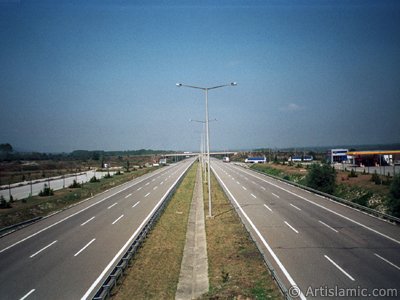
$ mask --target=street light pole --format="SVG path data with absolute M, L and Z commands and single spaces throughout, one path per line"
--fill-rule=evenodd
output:
M 208 167 L 207 165 L 208 175 L 208 188 L 209 210 L 209 217 L 212 217 L 211 195 L 211 191 L 210 170 L 210 152 L 209 131 L 209 126 L 208 105 L 208 91 L 214 89 L 230 86 L 235 86 L 238 84 L 235 82 L 231 82 L 233 83 L 228 84 L 211 87 L 200 87 L 196 86 L 186 85 L 179 83 L 176 84 L 177 87 L 185 87 L 203 90 L 205 91 L 205 103 L 206 109 L 205 107 L 206 123 L 206 133 L 207 155 L 207 161 Z
M 205 152 L 204 148 L 206 148 L 206 139 L 203 143 L 203 138 L 204 136 L 204 140 L 206 136 L 206 121 L 203 121 L 190 119 L 190 122 L 197 122 L 202 123 L 204 124 L 203 129 L 204 131 L 202 135 L 202 145 L 201 149 L 202 155 L 202 167 L 204 170 L 204 183 L 208 182 L 207 181 L 206 178 L 206 169 L 204 161 L 204 157 L 203 153 Z M 217 121 L 217 119 L 212 119 L 211 121 L 210 119 L 208 123 L 213 121 Z

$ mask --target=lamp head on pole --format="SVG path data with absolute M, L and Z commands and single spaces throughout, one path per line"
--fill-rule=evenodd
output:
M 176 83 L 177 88 L 178 87 L 181 87 L 183 85 L 180 83 Z

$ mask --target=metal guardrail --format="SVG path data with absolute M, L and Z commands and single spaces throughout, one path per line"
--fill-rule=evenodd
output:
M 292 297 L 290 297 L 289 292 L 287 288 L 268 259 L 262 250 L 262 247 L 253 233 L 247 226 L 244 226 L 244 227 L 255 244 L 263 258 L 264 263 L 271 275 L 273 279 L 277 283 L 278 287 L 285 298 L 287 300 L 292 300 Z M 243 225 L 245 225 L 240 213 L 235 205 L 231 202 L 232 205 L 235 209 L 237 213 L 242 221 Z M 226 196 L 230 199 L 229 195 L 222 184 L 220 184 L 220 186 L 224 191 Z M 216 177 L 218 182 L 220 183 L 218 176 L 214 176 Z M 214 169 L 211 170 L 215 173 Z
M 342 198 L 331 195 L 314 189 L 285 179 L 256 170 L 250 169 L 253 171 L 258 173 L 275 179 L 289 184 L 322 196 L 347 205 L 359 210 L 380 218 L 393 222 L 400 225 L 400 218 L 395 217 L 378 211 L 361 205 Z
M 192 163 L 181 176 L 174 186 L 165 198 L 161 205 L 154 213 L 135 239 L 130 246 L 123 256 L 119 261 L 112 271 L 104 281 L 92 299 L 95 300 L 103 300 L 108 298 L 111 294 L 112 289 L 116 286 L 118 282 L 123 276 L 126 269 L 130 266 L 130 262 L 146 238 L 148 234 L 154 226 L 161 215 L 185 176 L 188 171 L 193 163 Z
M 44 217 L 35 217 L 35 218 L 18 223 L 10 226 L 6 227 L 0 229 L 0 238 L 18 229 L 26 226 L 38 221 Z

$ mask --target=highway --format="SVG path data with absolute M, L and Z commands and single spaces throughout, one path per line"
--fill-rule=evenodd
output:
M 399 227 L 320 196 L 236 165 L 215 160 L 212 160 L 211 166 L 214 173 L 238 212 L 245 225 L 252 234 L 264 255 L 270 261 L 292 296 L 303 299 L 309 298 L 320 299 L 328 295 L 342 299 L 346 299 L 356 295 L 355 299 L 381 299 L 385 296 L 395 296 L 391 299 L 400 298 L 400 231 Z
M 15 232 L 0 239 L 0 287 L 1 299 L 84 299 L 91 298 L 105 278 L 116 264 L 137 235 L 140 230 L 179 179 L 193 163 L 194 159 L 188 159 L 171 166 L 167 166 L 89 199 L 75 206 Z

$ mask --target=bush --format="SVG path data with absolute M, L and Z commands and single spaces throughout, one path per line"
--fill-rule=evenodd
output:
M 325 193 L 332 194 L 334 193 L 336 186 L 336 173 L 335 169 L 328 165 L 312 164 L 308 173 L 306 177 L 306 182 L 307 186 Z
M 89 182 L 91 183 L 100 182 L 100 180 L 95 177 L 97 176 L 93 176 L 90 180 Z
M 353 178 L 358 177 L 358 174 L 354 171 L 356 170 L 352 169 L 348 176 L 349 178 Z
M 46 185 L 48 184 L 44 184 L 44 189 L 39 192 L 39 196 L 43 197 L 47 196 L 51 196 L 55 194 L 54 193 L 53 189 L 51 189 L 51 188 Z
M 9 200 L 8 202 L 3 196 L 2 194 L 0 197 L 0 208 L 11 208 L 11 204 Z
M 371 192 L 367 192 L 362 194 L 356 198 L 351 201 L 360 205 L 368 207 L 368 203 L 370 198 L 372 197 L 372 193 Z
M 73 183 L 68 187 L 71 188 L 81 188 L 82 186 L 83 185 L 79 183 L 75 180 L 73 180 Z
M 373 183 L 374 181 L 376 185 L 377 183 L 377 185 L 382 183 L 382 181 L 380 177 L 377 173 L 375 169 L 375 171 L 373 175 L 372 173 L 371 180 Z

